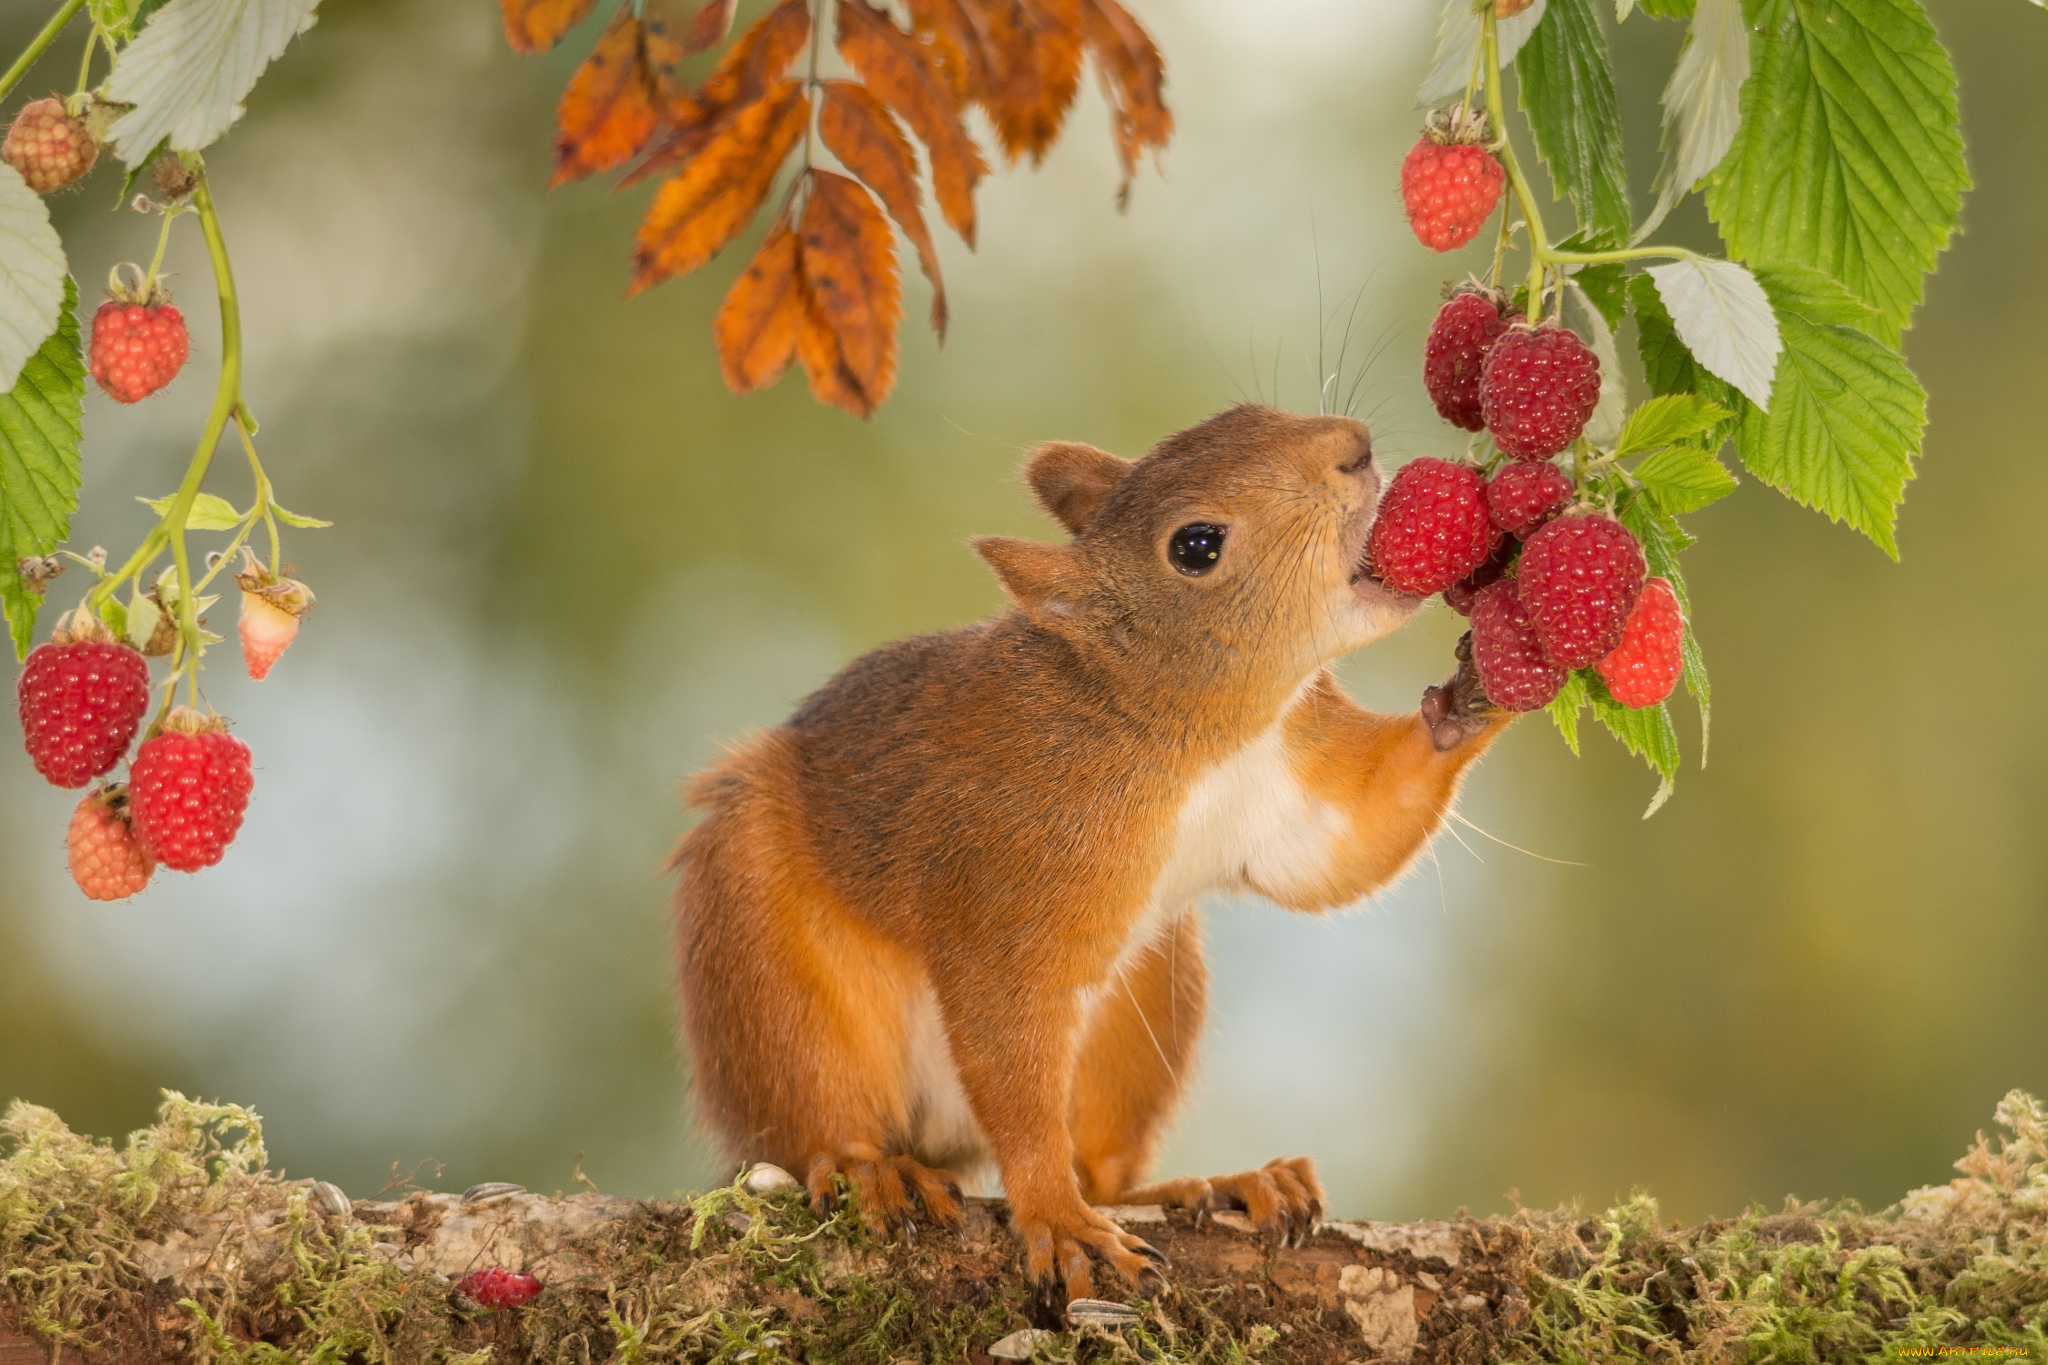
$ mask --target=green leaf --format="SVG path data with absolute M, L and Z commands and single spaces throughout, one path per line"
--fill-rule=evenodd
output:
M 1740 125 L 1741 91 L 1750 73 L 1750 41 L 1741 0 L 1700 0 L 1676 66 L 1663 94 L 1663 157 L 1654 186 L 1659 196 L 1651 212 L 1634 233 L 1636 242 L 1648 237 L 1687 193 L 1718 166 L 1732 145 Z
M 1682 20 L 1690 18 L 1695 9 L 1695 0 L 1636 0 L 1637 9 L 1655 18 Z
M 1736 387 L 1755 404 L 1767 406 L 1771 382 L 1782 344 L 1770 299 L 1750 270 L 1734 262 L 1690 257 L 1644 271 L 1654 283 L 1676 333 L 1706 369 Z
M 156 601 L 139 593 L 134 596 L 133 606 L 128 615 L 128 627 L 125 633 L 132 644 L 139 650 L 146 650 L 164 614 Z
M 225 500 L 215 495 L 202 492 L 197 494 L 186 518 L 186 529 L 192 531 L 211 531 L 236 529 L 245 518 Z M 175 494 L 155 499 L 137 498 L 160 516 L 166 515 L 175 499 Z
M 1701 728 L 1701 767 L 1706 765 L 1710 731 L 1711 690 L 1703 655 L 1693 628 L 1693 613 L 1688 589 L 1678 561 L 1679 552 L 1694 542 L 1669 512 L 1653 505 L 1650 498 L 1630 494 L 1619 504 L 1618 517 L 1636 536 L 1643 547 L 1650 574 L 1670 582 L 1686 626 L 1681 642 L 1682 680 L 1699 707 Z
M 1583 229 L 1607 243 L 1618 243 L 1628 238 L 1632 221 L 1620 116 L 1605 35 L 1591 0 L 1550 0 L 1546 15 L 1517 59 L 1521 103 L 1528 116 L 1540 155 L 1549 166 L 1558 197 L 1571 198 Z
M 1433 65 L 1418 94 L 1418 104 L 1423 107 L 1436 105 L 1465 93 L 1482 31 L 1482 20 L 1469 0 L 1445 0 Z M 1503 70 L 1510 66 L 1544 16 L 1547 0 L 1534 0 L 1528 8 L 1508 18 L 1496 20 L 1496 41 L 1498 58 Z
M 25 365 L 57 328 L 69 285 L 65 253 L 44 201 L 11 165 L 0 164 L 0 392 L 13 387 Z
M 139 37 L 122 49 L 105 84 L 106 99 L 134 106 L 114 124 L 109 137 L 123 161 L 132 166 L 166 138 L 174 150 L 196 153 L 222 135 L 244 112 L 242 103 L 267 65 L 281 54 L 292 38 L 314 24 L 317 0 L 169 0 Z
M 1709 450 L 1718 450 L 1734 429 L 1735 421 L 1752 406 L 1736 389 L 1703 368 L 1678 336 L 1653 281 L 1646 276 L 1637 276 L 1630 281 L 1630 297 L 1636 318 L 1639 356 L 1653 394 L 1695 394 L 1734 414 L 1695 443 Z
M 1589 670 L 1570 671 L 1562 688 L 1545 710 L 1575 757 L 1581 753 L 1578 731 L 1579 714 L 1588 701 L 1587 679 Z
M 119 209 L 131 202 L 136 186 L 160 157 L 169 151 L 169 138 L 162 139 L 141 159 L 131 164 L 124 180 L 122 191 L 115 207 Z
M 1645 819 L 1654 814 L 1673 792 L 1675 776 L 1681 762 L 1677 735 L 1666 704 L 1636 709 L 1626 707 L 1613 699 L 1596 674 L 1588 678 L 1587 687 L 1596 719 L 1631 753 L 1643 758 L 1660 777 L 1660 785 L 1644 814 Z
M 1750 261 L 1811 265 L 1878 309 L 1884 340 L 1895 343 L 1923 294 L 1924 278 L 1957 225 L 1961 192 L 1970 187 L 1959 126 L 1954 69 L 1917 0 L 1752 0 L 1754 73 L 1742 90 L 1740 131 L 1728 156 L 1710 180 L 1706 203 L 1734 254 Z
M 278 520 L 295 527 L 313 529 L 331 527 L 333 522 L 294 513 L 273 502 L 271 510 Z
M 1815 322 L 1795 308 L 1821 309 L 1811 298 L 1787 293 L 1778 316 L 1786 348 L 1778 366 L 1769 414 L 1749 409 L 1736 430 L 1736 446 L 1743 463 L 1761 479 L 1801 503 L 1866 534 L 1891 558 L 1899 557 L 1894 533 L 1897 511 L 1920 450 L 1926 418 L 1926 396 L 1900 354 L 1875 336 L 1850 326 Z
M 1633 471 L 1635 477 L 1646 489 L 1662 512 L 1677 514 L 1698 510 L 1733 492 L 1738 482 L 1715 455 L 1696 446 L 1675 445 L 1648 455 Z
M 1708 432 L 1733 415 L 1726 409 L 1694 394 L 1673 394 L 1654 398 L 1640 405 L 1626 420 L 1615 450 L 1616 457 L 1622 457 L 1687 440 Z
M 56 329 L 26 361 L 13 388 L 0 397 L 0 599 L 18 658 L 26 658 L 42 596 L 29 591 L 16 568 L 20 558 L 49 555 L 68 533 L 80 485 L 79 448 L 85 376 L 76 311 L 77 285 L 67 277 Z
M 1804 266 L 1774 264 L 1757 266 L 1756 273 L 1777 311 L 1794 313 L 1816 324 L 1848 326 L 1883 338 L 1883 327 L 1876 309 L 1852 295 L 1839 282 L 1820 272 Z

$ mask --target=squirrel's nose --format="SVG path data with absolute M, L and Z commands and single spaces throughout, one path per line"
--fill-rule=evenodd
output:
M 1338 472 L 1351 475 L 1368 476 L 1377 481 L 1378 476 L 1370 434 L 1362 425 L 1358 425 L 1353 440 L 1353 448 L 1348 452 L 1337 466 Z

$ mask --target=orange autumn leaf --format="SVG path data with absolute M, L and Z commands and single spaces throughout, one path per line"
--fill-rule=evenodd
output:
M 500 0 L 507 40 L 514 51 L 523 55 L 535 55 L 551 49 L 572 28 L 588 16 L 595 6 L 596 0 Z
M 830 172 L 813 171 L 811 194 L 799 225 L 802 270 L 810 302 L 797 344 L 814 396 L 864 418 L 870 416 L 889 393 L 895 380 L 897 329 L 901 319 L 901 291 L 894 258 L 893 235 L 873 198 L 857 182 Z
M 624 4 L 572 78 L 558 106 L 553 186 L 618 167 L 639 152 L 656 130 L 659 120 L 656 82 L 644 59 L 645 36 L 641 22 L 633 16 L 631 4 Z
M 931 325 L 943 340 L 947 322 L 947 305 L 935 246 L 922 214 L 917 162 L 912 147 L 883 103 L 859 83 L 831 79 L 824 83 L 824 99 L 818 127 L 826 147 L 875 194 L 918 252 L 921 268 L 933 287 Z
M 987 173 L 987 164 L 961 121 L 959 104 L 933 52 L 862 0 L 839 0 L 839 52 L 875 95 L 906 122 L 925 145 L 930 159 L 934 196 L 945 219 L 971 247 L 975 243 L 976 221 L 973 194 L 977 182 Z
M 737 7 L 737 0 L 708 0 L 695 13 L 686 29 L 682 41 L 685 52 L 692 54 L 707 51 L 724 40 L 733 25 Z
M 1147 149 L 1163 150 L 1173 131 L 1173 117 L 1163 101 L 1164 63 L 1156 45 L 1136 19 L 1115 0 L 1083 0 L 1084 37 L 1102 75 L 1105 92 L 1112 109 L 1112 132 L 1123 177 L 1118 201 L 1125 204 L 1141 158 Z
M 969 0 L 980 5 L 988 35 L 988 87 L 979 100 L 994 125 L 1008 159 L 1013 162 L 1027 154 L 1038 164 L 1057 137 L 1078 89 L 1084 55 L 1080 0 Z
M 744 395 L 766 387 L 781 377 L 795 356 L 799 335 L 807 317 L 808 297 L 801 274 L 801 243 L 785 218 L 777 221 L 744 273 L 727 294 L 712 327 L 725 381 L 734 393 Z
M 629 293 L 639 292 L 667 278 L 689 273 L 707 262 L 751 221 L 772 186 L 776 173 L 809 124 L 810 103 L 800 82 L 785 79 L 738 113 L 677 174 L 662 186 L 640 227 L 636 240 L 635 277 Z
M 621 189 L 686 165 L 742 107 L 755 102 L 805 48 L 810 36 L 810 16 L 806 0 L 784 0 L 739 37 L 695 93 L 673 101 L 666 113 L 674 129 L 642 164 L 630 171 L 620 182 Z
M 971 8 L 967 0 L 908 0 L 913 35 L 933 46 L 958 103 L 964 104 L 978 97 L 988 86 L 987 49 L 990 41 L 978 10 Z

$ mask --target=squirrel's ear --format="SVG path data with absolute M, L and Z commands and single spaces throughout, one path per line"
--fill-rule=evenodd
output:
M 970 547 L 992 567 L 1006 594 L 1028 614 L 1037 617 L 1069 617 L 1079 615 L 1088 583 L 1077 553 L 1072 547 L 999 536 L 986 536 L 972 539 Z
M 1100 505 L 1132 467 L 1131 462 L 1091 446 L 1073 442 L 1047 442 L 1036 448 L 1026 464 L 1026 478 L 1042 508 L 1070 533 L 1077 534 L 1090 521 Z

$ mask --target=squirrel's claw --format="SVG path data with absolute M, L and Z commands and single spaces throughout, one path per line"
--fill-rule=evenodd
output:
M 1471 633 L 1468 629 L 1461 637 L 1456 650 L 1459 668 L 1445 683 L 1426 689 L 1419 709 L 1438 752 L 1448 752 L 1491 727 L 1502 713 L 1486 696 L 1472 658 Z

